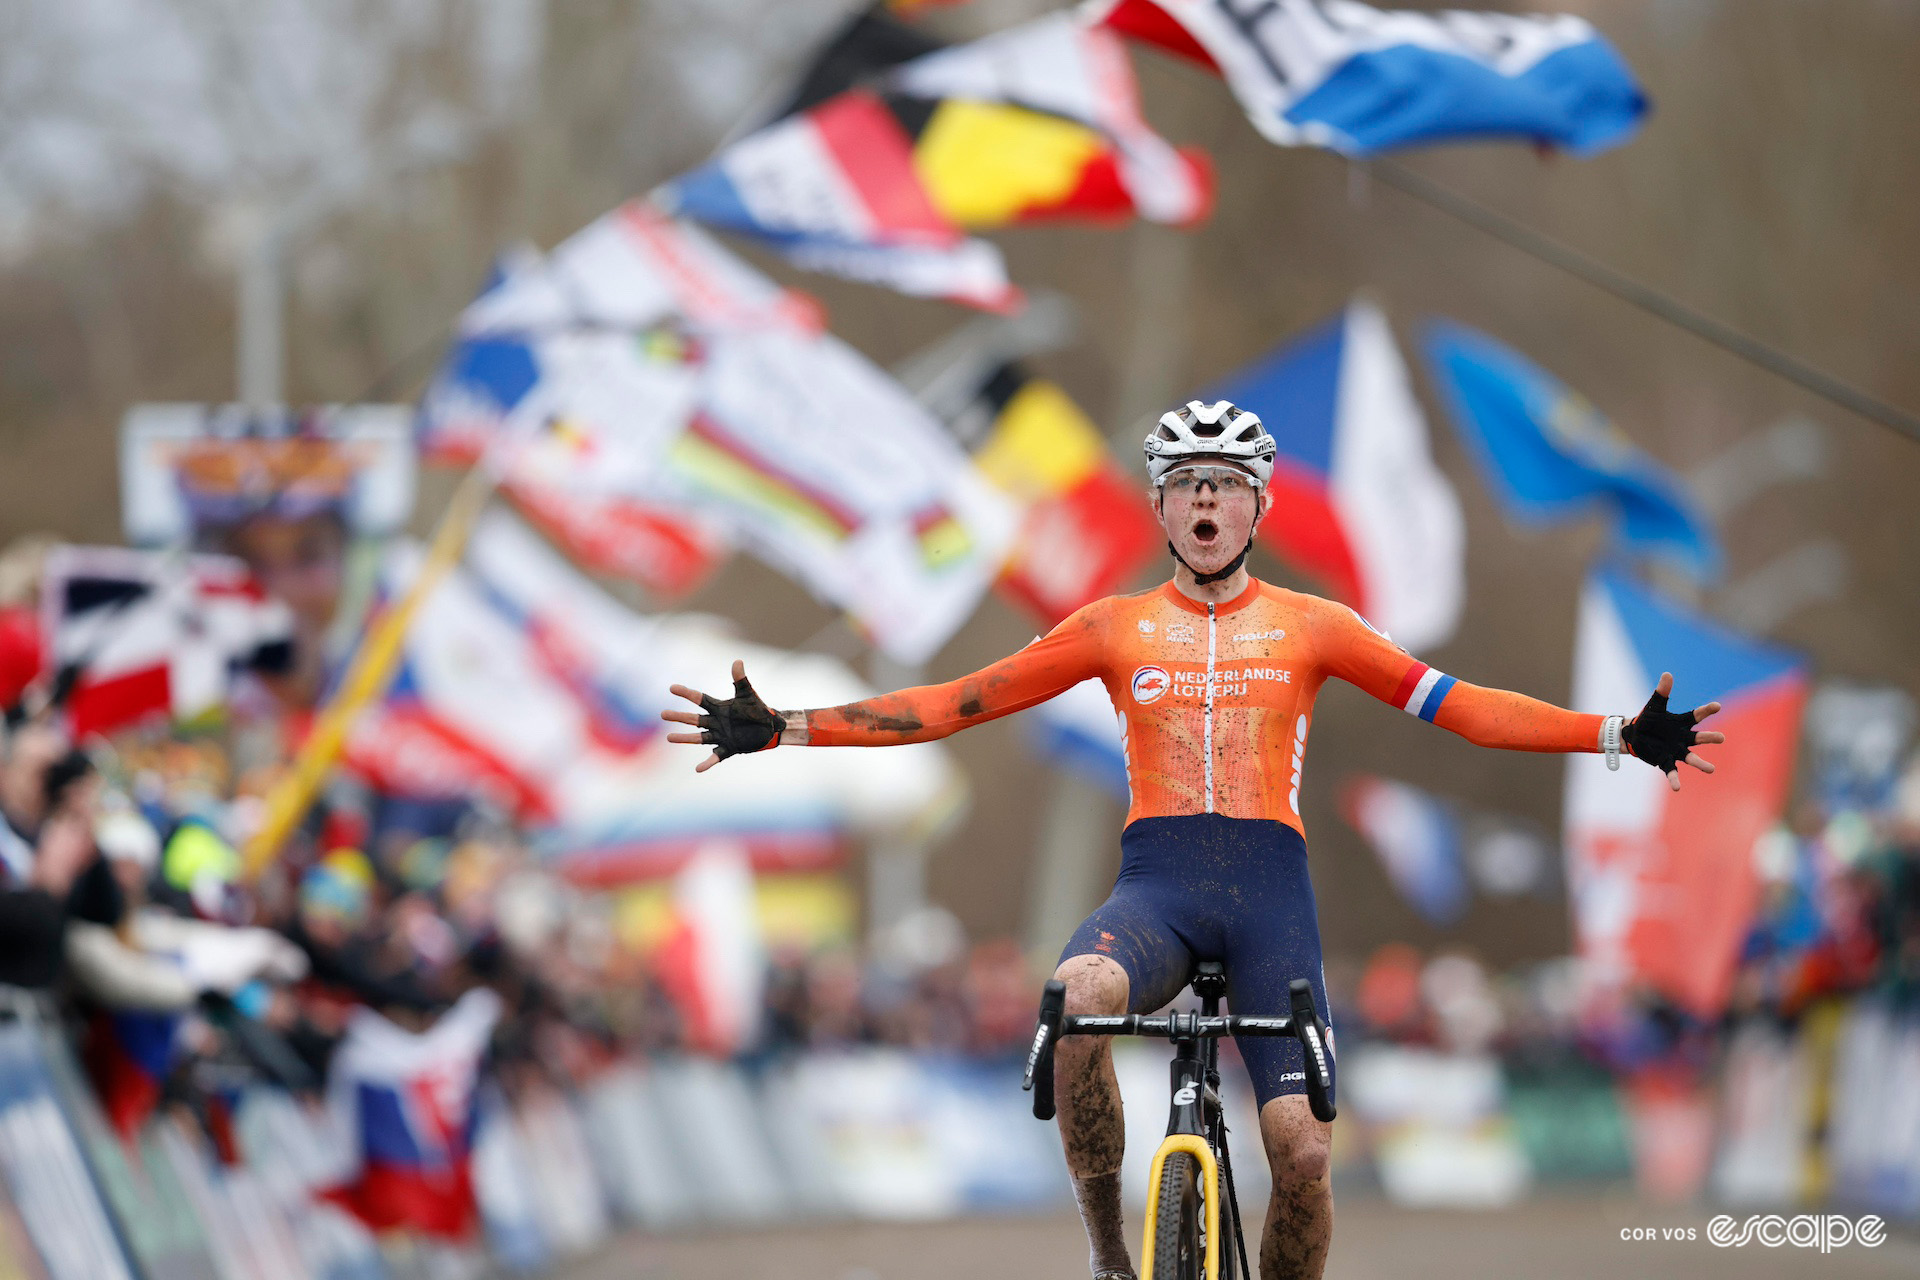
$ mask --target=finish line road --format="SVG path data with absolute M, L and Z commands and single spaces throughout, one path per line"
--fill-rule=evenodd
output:
M 1617 1280 L 1625 1274 L 1640 1280 L 1676 1280 L 1910 1277 L 1920 1275 L 1920 1237 L 1892 1230 L 1876 1248 L 1849 1244 L 1824 1253 L 1816 1246 L 1716 1246 L 1708 1241 L 1708 1224 L 1721 1210 L 1653 1209 L 1626 1199 L 1548 1199 L 1505 1210 L 1482 1212 L 1411 1211 L 1356 1197 L 1340 1200 L 1328 1280 L 1510 1280 Z M 885 1280 L 1080 1280 L 1087 1275 L 1087 1250 L 1077 1219 L 1013 1217 L 916 1224 L 841 1223 L 704 1233 L 626 1236 L 560 1274 L 566 1280 Z M 1659 1239 L 1662 1228 L 1695 1231 L 1692 1240 Z M 1622 1239 L 1635 1230 L 1650 1230 L 1655 1239 Z M 1137 1212 L 1129 1215 L 1129 1234 L 1138 1232 Z

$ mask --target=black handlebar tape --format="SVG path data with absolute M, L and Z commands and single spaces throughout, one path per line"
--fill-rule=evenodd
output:
M 1293 979 L 1289 985 L 1290 1004 L 1297 1035 L 1303 1047 L 1305 1085 L 1312 1112 L 1321 1122 L 1333 1122 L 1338 1111 L 1331 1097 L 1331 1049 L 1327 1042 L 1326 1031 L 1315 1007 L 1309 982 L 1305 979 Z
M 1054 1051 L 1064 1016 L 1065 985 L 1056 979 L 1045 984 L 1033 1042 L 1028 1056 L 1025 1085 L 1034 1092 L 1033 1113 L 1036 1119 L 1044 1121 L 1053 1119 L 1055 1114 L 1054 1081 Z

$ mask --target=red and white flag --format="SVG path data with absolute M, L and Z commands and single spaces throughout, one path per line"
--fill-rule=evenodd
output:
M 240 560 L 215 556 L 179 556 L 120 548 L 59 546 L 47 556 L 42 597 L 43 627 L 50 640 L 51 668 L 73 680 L 65 706 L 75 736 L 114 732 L 150 717 L 191 720 L 223 706 L 238 671 L 283 669 L 292 658 L 292 616 L 284 605 L 268 597 Z
M 1724 708 L 1707 726 L 1727 733 L 1726 744 L 1700 749 L 1718 768 L 1711 777 L 1688 770 L 1681 792 L 1672 792 L 1661 772 L 1627 759 L 1615 773 L 1598 753 L 1570 756 L 1566 783 L 1565 840 L 1576 940 L 1597 998 L 1635 987 L 1651 989 L 1703 1017 L 1718 1016 L 1730 996 L 1739 953 L 1762 895 L 1753 853 L 1756 840 L 1778 819 L 1786 804 L 1807 690 L 1806 668 L 1798 655 L 1739 634 L 1683 609 L 1616 571 L 1592 573 L 1582 597 L 1576 645 L 1572 707 L 1589 712 L 1626 713 L 1642 703 L 1663 670 L 1675 674 L 1672 702 L 1676 708 L 1720 700 Z

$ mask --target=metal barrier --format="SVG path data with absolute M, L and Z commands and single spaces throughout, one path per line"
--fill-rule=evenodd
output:
M 374 1238 L 358 1221 L 314 1196 L 339 1176 L 345 1143 L 318 1108 L 264 1085 L 245 1090 L 233 1116 L 241 1164 L 221 1165 L 196 1127 L 162 1115 L 129 1147 L 113 1133 L 73 1057 L 61 1025 L 44 998 L 0 987 L 0 1271 L 54 1280 L 244 1280 L 400 1280 L 414 1274 L 536 1273 L 595 1247 L 616 1229 L 671 1230 L 801 1219 L 930 1219 L 970 1213 L 1060 1210 L 1070 1204 L 1057 1138 L 1025 1115 L 1016 1064 L 930 1058 L 884 1049 L 814 1054 L 754 1069 L 687 1056 L 621 1063 L 574 1092 L 533 1087 L 510 1105 L 497 1086 L 484 1087 L 473 1174 L 485 1234 L 465 1249 Z M 1834 1012 L 1826 1155 L 1840 1202 L 1897 1217 L 1920 1217 L 1920 1020 L 1866 999 Z M 1769 1125 L 1790 1125 L 1797 1109 L 1780 1104 L 1781 1053 L 1810 1050 L 1755 1031 L 1732 1044 L 1714 1194 L 1723 1201 L 1798 1194 L 1765 1170 L 1795 1151 L 1806 1156 L 1811 1134 L 1742 1127 L 1742 1090 L 1768 1100 L 1754 1115 Z M 1257 1183 L 1264 1167 L 1250 1099 L 1230 1080 L 1237 1161 Z M 1122 1093 L 1155 1100 L 1164 1089 L 1163 1059 L 1122 1054 Z M 1394 1122 L 1390 1107 L 1371 1120 L 1361 1104 L 1370 1090 L 1362 1052 L 1355 1059 L 1355 1136 Z

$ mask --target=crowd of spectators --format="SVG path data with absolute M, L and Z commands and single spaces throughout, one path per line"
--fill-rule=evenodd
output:
M 279 861 L 253 881 L 243 876 L 239 849 L 258 817 L 271 770 L 235 764 L 233 725 L 191 736 L 162 726 L 77 746 L 45 719 L 15 722 L 0 746 L 0 842 L 6 873 L 0 892 L 0 984 L 54 992 L 66 1013 L 110 1115 L 126 1134 L 168 1099 L 193 1103 L 200 1061 L 225 1060 L 304 1091 L 319 1088 L 354 1007 L 371 1007 L 402 1027 L 420 1031 L 467 990 L 484 983 L 503 995 L 507 1012 L 493 1041 L 492 1068 L 505 1083 L 579 1084 L 622 1055 L 705 1050 L 665 967 L 615 929 L 606 895 L 582 892 L 538 863 L 514 827 L 482 808 L 384 800 L 347 785 L 336 787 Z M 812 949 L 776 948 L 767 957 L 763 1015 L 744 1052 L 760 1061 L 792 1052 L 884 1044 L 942 1053 L 1013 1055 L 1030 1032 L 1035 978 L 1025 953 L 1008 939 L 969 944 L 951 915 L 931 908 L 900 925 L 913 944 L 867 950 L 846 937 Z
M 1576 1056 L 1621 1075 L 1655 1067 L 1681 1067 L 1701 1075 L 1712 1071 L 1732 1029 L 1758 1018 L 1790 1031 L 1818 1003 L 1872 996 L 1899 1010 L 1920 1010 L 1920 754 L 1901 773 L 1862 793 L 1801 800 L 1791 817 L 1764 836 L 1753 852 L 1761 897 L 1736 968 L 1728 1008 L 1722 1016 L 1702 1019 L 1652 991 L 1632 992 L 1625 1004 L 1595 1005 L 1582 985 L 1578 962 L 1567 956 L 1496 972 L 1464 949 L 1444 948 L 1428 957 L 1406 943 L 1383 946 L 1359 966 L 1329 962 L 1329 987 L 1342 1037 L 1469 1052 L 1491 1052 L 1513 1063 Z
M 634 1055 L 712 1051 L 662 959 L 621 931 L 606 895 L 581 892 L 536 859 L 515 827 L 483 803 L 427 803 L 374 795 L 341 774 L 265 874 L 244 876 L 239 850 L 260 822 L 266 793 L 286 765 L 291 727 L 284 696 L 249 676 L 216 724 L 154 725 L 79 743 L 64 732 L 34 610 L 0 557 L 0 700 L 9 708 L 0 754 L 0 986 L 52 992 L 114 1123 L 128 1136 L 156 1109 L 176 1102 L 195 1112 L 238 1071 L 310 1092 L 319 1089 L 354 1008 L 370 1006 L 401 1027 L 421 1031 L 470 988 L 486 985 L 504 997 L 489 1068 L 506 1089 L 581 1085 L 606 1066 Z M 1764 891 L 1725 1018 L 1706 1022 L 1648 993 L 1599 1021 L 1583 999 L 1577 962 L 1563 958 L 1500 974 L 1457 948 L 1426 957 L 1407 946 L 1384 947 L 1363 965 L 1328 964 L 1342 1046 L 1373 1039 L 1528 1062 L 1574 1058 L 1624 1076 L 1657 1064 L 1709 1075 L 1733 1025 L 1757 1017 L 1789 1024 L 1816 1001 L 1875 991 L 1902 1005 L 1920 1004 L 1920 761 L 1876 789 L 1806 800 L 1754 852 Z M 862 945 L 846 934 L 806 948 L 775 946 L 768 955 L 756 1032 L 724 1048 L 754 1062 L 810 1051 L 885 1044 L 934 1054 L 1016 1059 L 1030 1032 L 1035 990 L 1046 966 L 1009 939 L 969 942 L 954 917 L 930 907 Z

